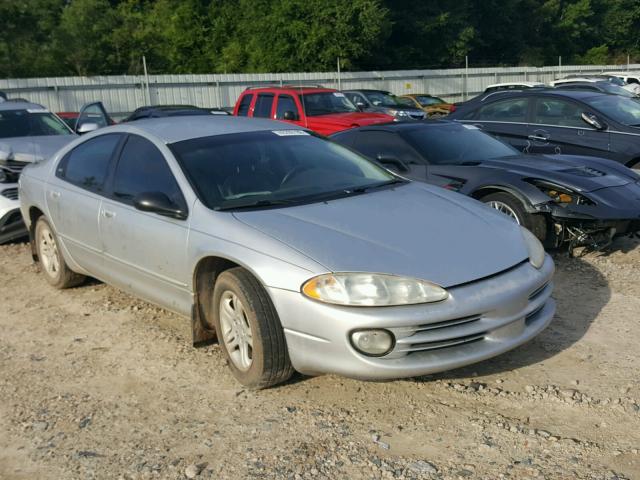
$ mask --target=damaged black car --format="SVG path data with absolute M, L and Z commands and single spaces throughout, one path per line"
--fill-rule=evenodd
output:
M 567 246 L 571 254 L 578 247 L 585 247 L 589 250 L 599 250 L 607 247 L 615 236 L 636 234 L 640 229 L 640 176 L 634 171 L 614 161 L 592 157 L 561 155 L 527 155 L 481 131 L 477 127 L 444 120 L 437 120 L 408 124 L 391 124 L 359 128 L 340 132 L 332 136 L 333 140 L 373 159 L 402 176 L 446 188 L 472 197 L 505 214 L 534 233 L 548 248 Z

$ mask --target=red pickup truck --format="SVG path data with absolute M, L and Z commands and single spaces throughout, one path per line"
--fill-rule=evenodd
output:
M 268 118 L 293 123 L 310 129 L 324 135 L 329 135 L 338 131 L 357 127 L 394 121 L 394 116 L 378 113 L 366 113 L 362 112 L 346 98 L 344 94 L 337 90 L 319 87 L 310 87 L 284 86 L 282 87 L 250 87 L 243 92 L 238 99 L 234 108 L 233 114 L 239 116 L 246 116 L 258 118 Z

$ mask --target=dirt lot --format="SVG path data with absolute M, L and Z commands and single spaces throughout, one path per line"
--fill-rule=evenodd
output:
M 242 390 L 228 372 L 217 345 L 194 349 L 189 345 L 189 322 L 97 282 L 64 292 L 51 289 L 31 262 L 25 243 L 0 247 L 0 479 L 292 478 L 335 479 L 384 478 L 640 479 L 640 370 L 638 324 L 640 320 L 640 242 L 626 240 L 616 243 L 618 250 L 609 255 L 570 259 L 556 254 L 558 313 L 551 327 L 528 345 L 488 362 L 437 376 L 383 383 L 367 383 L 331 376 L 308 378 L 299 376 L 280 388 L 257 392 Z

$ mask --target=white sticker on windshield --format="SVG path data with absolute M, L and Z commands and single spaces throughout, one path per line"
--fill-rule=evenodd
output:
M 29 113 L 49 113 L 49 111 L 45 109 L 27 109 L 26 111 Z
M 276 131 L 271 132 L 279 136 L 294 136 L 305 135 L 309 135 L 306 131 L 302 130 L 280 130 Z
M 343 93 L 339 92 L 334 92 L 333 94 L 334 96 L 343 98 L 346 96 Z
M 468 124 L 463 124 L 464 127 L 468 129 L 475 130 L 479 130 L 479 128 L 477 126 Z

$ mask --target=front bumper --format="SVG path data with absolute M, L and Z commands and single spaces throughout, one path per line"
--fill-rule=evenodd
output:
M 18 198 L 18 193 L 17 184 L 0 184 L 0 244 L 23 237 L 27 236 L 27 231 L 20 212 L 20 206 Z
M 496 276 L 448 289 L 451 298 L 437 304 L 380 308 L 332 306 L 307 299 L 297 292 L 271 288 L 269 292 L 284 327 L 290 358 L 295 369 L 304 374 L 334 373 L 349 377 L 374 380 L 418 376 L 452 369 L 487 359 L 517 347 L 534 337 L 550 323 L 555 313 L 555 303 L 552 296 L 554 264 L 548 255 L 542 269 L 538 271 L 526 261 Z M 350 343 L 350 332 L 364 328 L 383 328 L 392 332 L 397 339 L 393 350 L 383 357 L 370 357 L 357 352 Z

